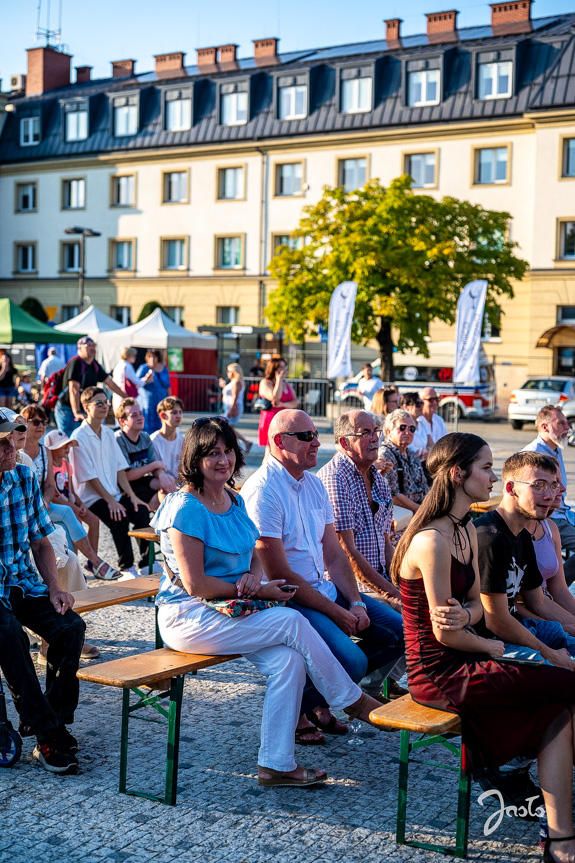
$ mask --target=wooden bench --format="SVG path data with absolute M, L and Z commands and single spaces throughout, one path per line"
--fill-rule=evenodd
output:
M 160 583 L 159 575 L 141 577 L 125 582 L 119 582 L 101 583 L 94 587 L 72 592 L 75 600 L 74 611 L 80 614 L 140 599 L 151 598 L 157 595 Z M 156 608 L 155 623 L 155 643 L 157 648 L 161 648 L 163 644 L 157 624 L 157 610 Z
M 499 494 L 492 497 L 487 501 L 483 502 L 478 502 L 471 505 L 471 510 L 474 518 L 491 511 L 495 509 L 500 505 L 503 495 Z
M 159 536 L 152 527 L 147 527 L 145 528 L 128 531 L 128 535 L 137 539 L 144 540 L 149 542 L 148 563 L 148 573 L 152 575 L 155 558 L 155 543 L 159 544 L 160 540 Z
M 184 679 L 186 674 L 236 659 L 239 655 L 227 655 L 215 656 L 176 652 L 166 647 L 152 651 L 102 663 L 79 669 L 77 675 L 80 680 L 123 689 L 119 786 L 120 793 L 133 795 L 171 805 L 176 804 L 181 710 Z M 128 736 L 130 714 L 149 706 L 168 721 L 152 720 L 168 725 L 164 795 L 160 796 L 127 788 Z M 138 700 L 130 704 L 130 691 L 136 694 Z M 166 708 L 160 703 L 165 698 L 170 699 Z
M 459 858 L 466 858 L 467 852 L 471 780 L 464 744 L 458 747 L 446 735 L 461 735 L 461 718 L 455 714 L 423 706 L 413 701 L 409 694 L 378 708 L 369 715 L 373 723 L 383 728 L 400 730 L 400 757 L 396 836 L 396 843 L 431 850 Z M 406 821 L 409 759 L 410 753 L 434 744 L 439 744 L 458 756 L 459 764 L 457 768 L 449 765 L 425 762 L 439 768 L 459 771 L 456 839 L 454 847 L 439 846 L 433 844 L 406 839 Z M 409 735 L 414 732 L 421 735 L 412 743 Z

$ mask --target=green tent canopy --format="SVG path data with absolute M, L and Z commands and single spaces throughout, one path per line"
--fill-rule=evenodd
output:
M 81 334 L 63 332 L 53 328 L 31 316 L 9 298 L 0 299 L 0 344 L 22 344 L 26 343 L 45 344 L 49 343 L 58 344 L 75 344 Z

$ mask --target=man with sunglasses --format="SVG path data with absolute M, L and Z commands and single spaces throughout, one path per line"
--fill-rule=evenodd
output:
M 241 490 L 249 516 L 255 523 L 261 535 L 256 547 L 268 580 L 279 578 L 298 586 L 297 601 L 290 603 L 310 621 L 355 682 L 360 682 L 368 669 L 368 653 L 370 671 L 388 664 L 394 665 L 403 654 L 403 638 L 395 619 L 390 626 L 390 612 L 377 601 L 360 593 L 351 565 L 338 540 L 334 525 L 334 513 L 327 493 L 320 479 L 309 471 L 317 466 L 318 434 L 312 420 L 304 411 L 288 409 L 277 413 L 269 428 L 270 457 L 246 482 Z M 340 734 L 346 731 L 330 715 L 325 703 L 312 687 L 304 691 L 302 714 L 307 714 L 313 724 L 330 733 Z M 354 643 L 349 636 L 357 637 L 361 644 Z
M 422 414 L 417 421 L 428 437 L 430 443 L 435 444 L 439 439 L 447 434 L 447 428 L 445 422 L 441 416 L 437 413 L 439 405 L 439 398 L 436 391 L 433 387 L 427 387 L 420 390 L 418 394 L 423 404 Z
M 422 415 L 424 403 L 417 392 L 406 392 L 401 395 L 399 408 L 408 412 L 415 421 L 416 429 L 412 441 L 407 447 L 418 455 L 422 462 L 426 460 L 429 450 L 433 445 L 433 441 L 422 426 L 417 422 Z

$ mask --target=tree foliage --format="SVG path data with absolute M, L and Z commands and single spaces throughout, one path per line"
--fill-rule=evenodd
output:
M 399 351 L 411 347 L 428 356 L 425 336 L 432 320 L 454 323 L 458 297 L 466 282 L 484 277 L 489 283 L 486 312 L 492 323 L 497 323 L 501 296 L 513 297 L 512 280 L 521 280 L 529 264 L 515 256 L 516 244 L 507 238 L 510 213 L 486 210 L 479 205 L 451 197 L 439 199 L 411 191 L 412 179 L 405 174 L 384 187 L 375 179 L 353 192 L 326 186 L 319 203 L 305 208 L 294 236 L 302 239 L 302 248 L 281 247 L 270 263 L 271 276 L 279 282 L 265 311 L 273 328 L 283 327 L 288 339 L 298 341 L 328 324 L 329 298 L 338 284 L 349 279 L 359 284 L 351 339 L 358 344 L 376 338 L 380 346 L 382 378 L 393 381 L 393 334 Z
M 163 306 L 158 302 L 154 300 L 145 303 L 138 317 L 137 322 L 144 320 L 158 308 L 164 311 Z
M 30 296 L 24 299 L 20 305 L 21 308 L 33 317 L 46 324 L 49 320 L 46 310 L 40 301 L 36 297 Z

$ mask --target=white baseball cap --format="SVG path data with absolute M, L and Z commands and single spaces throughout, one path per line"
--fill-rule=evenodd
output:
M 69 443 L 73 446 L 79 446 L 78 441 L 70 439 L 65 433 L 57 429 L 55 429 L 45 434 L 43 441 L 45 447 L 49 450 L 55 450 Z

